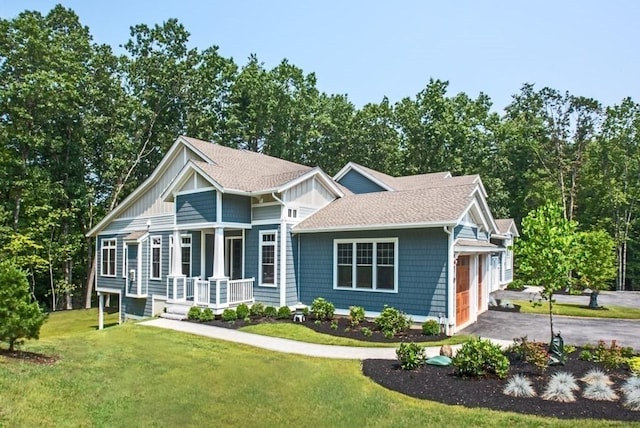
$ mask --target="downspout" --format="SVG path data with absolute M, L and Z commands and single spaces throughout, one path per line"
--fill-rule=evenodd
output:
M 445 329 L 445 334 L 449 336 L 453 335 L 454 319 L 454 301 L 455 297 L 454 284 L 454 259 L 453 230 L 451 226 L 444 226 L 443 229 L 448 236 L 448 243 L 447 247 L 448 251 L 447 276 L 447 310 L 446 317 L 447 323 Z
M 280 306 L 286 306 L 286 238 L 287 236 L 285 214 L 284 207 L 285 209 L 285 203 L 272 192 L 271 195 L 275 200 L 281 204 L 283 208 L 281 213 L 280 236 L 280 283 Z

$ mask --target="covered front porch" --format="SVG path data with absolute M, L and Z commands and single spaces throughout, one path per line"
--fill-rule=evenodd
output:
M 170 270 L 166 282 L 166 298 L 168 304 L 180 303 L 193 306 L 209 307 L 217 314 L 228 308 L 244 303 L 254 303 L 254 278 L 244 278 L 245 242 L 244 229 L 226 229 L 221 226 L 211 229 L 191 230 L 187 231 L 175 230 L 170 240 Z M 198 235 L 199 239 L 194 239 L 194 235 Z M 181 245 L 174 245 L 177 241 Z

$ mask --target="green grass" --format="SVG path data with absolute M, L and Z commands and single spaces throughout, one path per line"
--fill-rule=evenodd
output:
M 362 426 L 374 427 L 419 426 L 510 426 L 572 427 L 629 426 L 633 424 L 593 420 L 563 420 L 447 405 L 415 399 L 385 389 L 362 375 L 359 361 L 320 359 L 277 353 L 236 344 L 130 323 L 96 331 L 97 310 L 59 313 L 49 319 L 48 332 L 37 342 L 28 342 L 26 350 L 58 355 L 60 359 L 56 364 L 45 366 L 0 357 L 0 426 L 76 427 L 81 426 L 103 427 L 233 426 L 275 427 L 304 425 L 322 427 Z M 72 326 L 74 319 L 78 320 L 79 327 Z M 67 334 L 48 334 L 63 330 Z
M 582 304 L 559 303 L 557 302 L 553 304 L 553 314 L 558 315 L 582 317 L 599 318 L 628 319 L 640 319 L 640 309 L 636 308 L 613 306 L 608 306 L 604 309 L 593 310 L 588 308 Z M 520 311 L 524 313 L 541 314 L 549 314 L 548 303 L 543 301 L 541 306 L 533 306 L 531 302 L 524 300 L 512 300 L 513 303 L 521 306 Z
M 51 312 L 48 319 L 43 326 L 40 333 L 42 339 L 50 337 L 69 335 L 90 331 L 94 331 L 98 329 L 98 314 L 97 309 L 88 309 L 90 310 L 79 309 L 79 310 Z M 104 324 L 105 328 L 110 326 L 117 325 L 118 321 L 118 311 L 104 314 Z
M 319 333 L 303 325 L 286 323 L 266 323 L 242 327 L 240 330 L 247 332 L 268 336 L 290 339 L 303 342 L 330 345 L 365 347 L 397 347 L 398 343 L 382 343 L 362 341 L 358 340 Z M 469 339 L 470 336 L 460 335 L 462 336 L 454 336 L 441 341 L 419 342 L 426 346 L 440 346 L 444 344 L 452 345 L 462 343 Z

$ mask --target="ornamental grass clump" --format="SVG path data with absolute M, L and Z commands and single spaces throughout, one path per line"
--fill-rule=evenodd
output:
M 546 388 L 544 392 L 541 396 L 544 400 L 561 402 L 566 403 L 575 401 L 575 397 L 571 387 L 568 384 L 561 381 L 556 378 L 552 377 L 549 381 Z
M 591 400 L 600 401 L 614 401 L 618 399 L 618 397 L 609 384 L 600 382 L 598 383 L 593 383 L 586 386 L 583 393 L 583 397 Z
M 578 391 L 580 388 L 574 375 L 567 372 L 556 372 L 550 377 L 553 381 L 567 386 L 570 390 L 574 391 Z
M 640 389 L 636 389 L 624 394 L 625 396 L 624 406 L 630 410 L 635 411 L 640 411 Z
M 504 394 L 515 397 L 521 397 L 528 398 L 536 396 L 536 393 L 532 385 L 530 380 L 525 376 L 521 375 L 515 375 L 509 379 L 503 391 Z
M 629 394 L 635 391 L 640 391 L 640 377 L 636 376 L 630 376 L 625 382 L 621 388 L 622 392 L 626 394 Z
M 585 374 L 580 380 L 588 384 L 601 384 L 612 385 L 613 383 L 605 372 L 598 368 L 594 368 Z

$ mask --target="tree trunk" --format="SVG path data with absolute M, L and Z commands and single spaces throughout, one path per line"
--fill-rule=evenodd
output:
M 85 309 L 91 308 L 92 299 L 94 282 L 95 274 L 95 262 L 93 252 L 93 247 L 91 242 L 91 238 L 87 238 L 87 261 L 88 265 L 87 268 L 88 276 L 86 284 L 85 305 Z
M 589 308 L 590 309 L 599 309 L 598 301 L 597 300 L 599 292 L 597 290 L 593 290 L 590 295 Z

